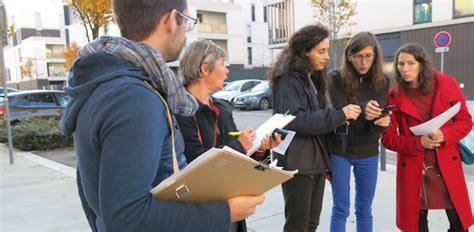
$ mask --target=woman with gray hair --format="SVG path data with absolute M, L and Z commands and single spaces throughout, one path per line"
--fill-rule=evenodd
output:
M 188 45 L 180 61 L 180 67 L 187 90 L 198 100 L 199 106 L 198 110 L 194 116 L 184 117 L 186 116 L 176 115 L 177 120 L 183 135 L 185 142 L 185 155 L 188 163 L 192 161 L 212 147 L 219 147 L 228 146 L 245 154 L 247 150 L 251 147 L 256 136 L 255 129 L 248 127 L 242 131 L 240 136 L 236 137 L 230 136 L 228 132 L 237 131 L 232 114 L 233 106 L 228 101 L 212 98 L 211 94 L 223 88 L 224 82 L 229 72 L 225 65 L 225 51 L 210 40 L 198 40 Z M 257 155 L 262 155 L 270 148 L 276 146 L 280 143 L 281 139 L 278 134 L 273 141 L 268 136 L 263 139 Z M 236 224 L 234 224 L 230 231 L 246 231 L 246 225 L 244 220 Z

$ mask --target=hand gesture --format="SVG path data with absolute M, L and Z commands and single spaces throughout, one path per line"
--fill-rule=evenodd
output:
M 380 126 L 383 127 L 388 127 L 390 124 L 390 119 L 391 121 L 390 116 L 391 112 L 387 115 L 377 119 L 374 121 L 374 125 Z
M 381 116 L 382 114 L 382 110 L 384 110 L 380 108 L 380 106 L 377 101 L 373 100 L 370 100 L 367 104 L 367 105 L 364 111 L 365 113 L 365 118 L 368 120 L 373 120 Z
M 426 149 L 434 149 L 438 148 L 441 144 L 442 143 L 438 141 L 440 140 L 435 140 L 430 137 L 430 135 L 424 135 L 422 136 L 421 137 L 421 145 Z
M 342 108 L 343 111 L 345 115 L 347 121 L 351 119 L 356 120 L 360 114 L 361 112 L 360 105 L 350 104 Z
M 251 148 L 253 144 L 253 141 L 256 137 L 256 133 L 254 129 L 250 127 L 247 127 L 246 129 L 242 131 L 241 135 L 237 138 L 238 140 L 241 144 L 244 149 L 247 150 Z
M 444 135 L 442 131 L 438 129 L 433 133 L 431 135 L 430 133 L 429 137 L 436 142 L 441 143 L 445 142 L 444 141 Z
M 256 206 L 261 204 L 263 203 L 265 198 L 264 195 L 259 195 L 257 196 L 241 196 L 235 197 L 228 199 L 228 203 L 230 211 L 231 219 L 232 222 L 235 222 L 243 220 L 255 213 L 256 209 Z

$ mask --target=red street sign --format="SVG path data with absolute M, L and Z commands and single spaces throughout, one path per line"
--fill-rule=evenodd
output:
M 451 40 L 451 35 L 446 31 L 439 31 L 434 37 L 434 45 L 439 48 L 442 47 L 446 47 L 450 44 Z

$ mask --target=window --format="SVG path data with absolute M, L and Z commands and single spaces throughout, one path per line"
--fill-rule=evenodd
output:
M 248 54 L 248 64 L 251 65 L 252 65 L 252 48 L 250 47 L 247 48 Z
M 58 100 L 58 104 L 61 106 L 66 107 L 67 104 L 69 100 L 70 99 L 68 95 L 61 93 L 56 93 L 56 96 Z
M 432 18 L 432 5 L 431 0 L 414 0 L 414 24 L 422 23 L 431 22 Z
M 35 18 L 36 28 L 41 28 L 41 14 L 38 12 L 33 13 L 35 14 Z
M 46 47 L 46 58 L 50 59 L 51 58 L 63 58 L 65 50 L 64 45 L 55 45 L 47 44 Z
M 251 7 L 251 21 L 255 21 L 255 4 L 252 4 Z
M 263 21 L 266 22 L 267 22 L 267 8 L 265 5 L 263 8 Z
M 64 67 L 64 63 L 53 63 L 49 62 L 51 63 L 47 63 L 47 69 L 49 78 L 50 77 L 65 77 L 66 75 L 66 71 Z
M 251 43 L 251 26 L 249 25 L 247 25 L 247 43 Z
M 455 18 L 471 16 L 474 16 L 474 1 L 472 0 L 453 0 L 454 7 L 453 8 L 453 17 Z
M 203 21 L 203 17 L 202 13 L 197 13 L 197 17 L 198 23 L 202 23 Z
M 243 86 L 242 84 L 241 92 L 245 92 L 249 90 L 253 87 L 253 83 L 252 82 L 249 82 L 245 83 Z
M 46 107 L 50 106 L 54 106 L 58 105 L 56 104 L 52 95 L 48 93 L 47 94 L 43 94 L 39 93 L 40 94 L 33 94 L 26 96 L 22 97 L 17 103 L 18 106 L 37 106 Z

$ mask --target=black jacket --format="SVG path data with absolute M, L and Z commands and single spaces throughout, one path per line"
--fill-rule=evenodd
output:
M 369 100 L 375 100 L 379 103 L 381 107 L 384 107 L 389 86 L 390 83 L 388 78 L 384 74 L 385 85 L 380 91 L 376 92 L 371 85 L 371 82 L 366 78 L 361 78 L 359 100 L 359 105 L 362 111 L 359 117 L 355 121 L 351 121 L 348 132 L 346 136 L 347 142 L 345 152 L 344 151 L 341 139 L 341 135 L 331 134 L 329 141 L 330 152 L 342 156 L 350 158 L 363 158 L 378 155 L 379 151 L 379 140 L 380 134 L 384 131 L 384 127 L 374 125 L 372 119 L 371 121 L 365 120 L 364 110 Z M 332 104 L 335 109 L 341 109 L 348 104 L 347 98 L 344 93 L 344 84 L 341 75 L 340 70 L 336 69 L 327 74 L 331 80 L 331 84 L 329 88 L 329 93 Z
M 276 155 L 279 165 L 283 165 L 285 170 L 293 170 L 298 169 L 300 174 L 314 174 L 324 172 L 330 168 L 325 138 L 325 134 L 332 131 L 337 127 L 343 124 L 345 120 L 345 116 L 342 110 L 336 110 L 324 108 L 318 104 L 316 89 L 312 85 L 312 80 L 305 74 L 294 71 L 291 71 L 279 77 L 273 87 L 274 95 L 274 113 L 288 113 L 297 116 L 285 129 L 294 130 L 296 134 L 285 155 Z
M 220 111 L 219 116 L 208 106 L 199 102 L 199 108 L 195 115 L 190 117 L 184 117 L 179 115 L 175 115 L 176 118 L 184 139 L 185 145 L 185 156 L 188 163 L 192 161 L 208 150 L 214 147 L 221 147 L 228 146 L 245 154 L 245 150 L 237 139 L 233 136 L 228 135 L 228 132 L 234 131 L 238 131 L 235 124 L 232 114 L 233 106 L 228 101 L 216 99 L 212 99 L 214 103 Z M 238 222 L 238 232 L 243 232 L 247 231 L 245 219 Z M 213 146 L 215 142 L 217 146 Z
M 232 114 L 233 106 L 225 100 L 213 99 L 213 103 L 219 108 L 220 112 L 219 118 L 216 113 L 208 106 L 199 102 L 199 108 L 195 115 L 190 117 L 184 117 L 179 115 L 175 115 L 177 120 L 185 141 L 185 155 L 188 162 L 189 163 L 208 150 L 214 147 L 219 147 L 228 146 L 240 152 L 245 153 L 244 149 L 236 137 L 228 135 L 228 132 L 234 131 L 238 131 L 235 124 Z

